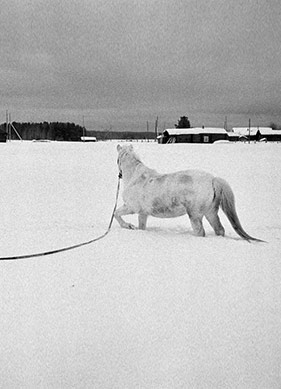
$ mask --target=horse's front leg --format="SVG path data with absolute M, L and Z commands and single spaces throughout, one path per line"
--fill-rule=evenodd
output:
M 146 229 L 146 224 L 148 216 L 148 215 L 143 214 L 139 214 L 138 217 L 139 225 L 139 229 L 144 230 Z
M 132 211 L 129 207 L 124 204 L 124 205 L 120 207 L 115 211 L 114 216 L 122 228 L 132 229 L 136 229 L 136 228 L 133 224 L 125 222 L 122 217 L 123 216 L 131 214 L 132 214 L 136 213 Z

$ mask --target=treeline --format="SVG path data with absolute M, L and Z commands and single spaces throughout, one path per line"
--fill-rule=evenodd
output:
M 44 139 L 48 140 L 67 141 L 81 141 L 81 137 L 83 134 L 83 127 L 79 126 L 74 123 L 51 122 L 51 123 L 46 122 L 36 123 L 23 123 L 13 122 L 10 131 L 11 135 L 11 139 L 18 139 L 17 132 L 23 140 L 40 140 Z M 6 131 L 6 125 L 4 122 L 0 127 L 2 131 Z
M 153 132 L 146 132 L 120 131 L 101 131 L 87 130 L 85 135 L 88 136 L 92 136 L 97 138 L 97 140 L 102 140 L 119 139 L 128 140 L 155 139 L 155 133 Z
M 270 126 L 273 130 L 281 130 L 281 126 L 276 124 L 272 122 L 271 121 Z
M 153 132 L 116 131 L 95 131 L 83 129 L 83 127 L 74 123 L 52 122 L 50 123 L 45 121 L 40 123 L 25 123 L 13 122 L 11 126 L 11 139 L 15 140 L 18 139 L 17 132 L 23 140 L 45 140 L 68 141 L 81 141 L 81 136 L 93 136 L 100 140 L 121 139 L 126 140 L 149 139 L 155 139 L 155 133 Z M 0 124 L 0 131 L 5 132 L 6 130 L 6 123 Z

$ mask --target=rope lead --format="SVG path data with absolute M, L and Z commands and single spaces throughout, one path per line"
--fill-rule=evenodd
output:
M 117 206 L 119 192 L 120 186 L 120 178 L 122 178 L 118 176 L 118 181 L 116 195 L 114 208 L 111 217 L 108 228 L 107 229 L 105 233 L 98 237 L 82 243 L 62 248 L 54 250 L 39 253 L 23 255 L 6 257 L 0 257 L 0 261 L 8 261 L 22 259 L 32 258 L 45 256 L 67 251 L 84 246 L 88 245 L 101 239 L 105 237 L 109 232 L 111 228 L 113 222 L 114 216 Z

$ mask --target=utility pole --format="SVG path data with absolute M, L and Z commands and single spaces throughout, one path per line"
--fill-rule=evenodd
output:
M 9 138 L 9 142 L 10 141 L 12 140 L 11 127 L 11 113 L 8 113 L 8 124 L 9 136 L 8 134 Z
M 224 128 L 227 132 L 227 116 L 225 116 L 224 127 Z
M 6 110 L 6 131 L 8 139 L 9 141 L 9 117 L 8 110 Z
M 20 140 L 23 141 L 22 137 L 21 137 L 16 129 L 12 123 L 10 123 L 10 128 L 12 128 L 13 129 Z
M 11 118 L 11 113 L 8 112 L 8 110 L 6 110 L 6 131 L 8 135 L 8 140 L 11 141 L 12 139 L 12 129 L 13 129 L 18 138 L 22 141 L 23 141 L 22 137 L 20 135 L 17 130 L 12 123 Z
M 251 119 L 249 119 L 249 145 L 250 143 L 250 139 L 251 129 L 250 131 L 251 127 Z
M 155 122 L 155 135 L 157 139 L 158 133 L 158 115 Z
M 84 119 L 84 115 L 82 116 L 83 130 L 83 142 L 85 142 L 85 130 Z

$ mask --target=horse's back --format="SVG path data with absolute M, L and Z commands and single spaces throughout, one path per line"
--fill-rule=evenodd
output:
M 136 213 L 143 213 L 158 217 L 176 217 L 186 214 L 190 208 L 199 209 L 205 206 L 205 203 L 212 201 L 212 182 L 213 176 L 205 172 L 197 170 L 191 170 L 179 171 L 174 173 L 162 174 L 150 169 L 144 169 L 131 183 L 126 189 L 124 193 L 124 200 L 130 203 L 134 208 Z

